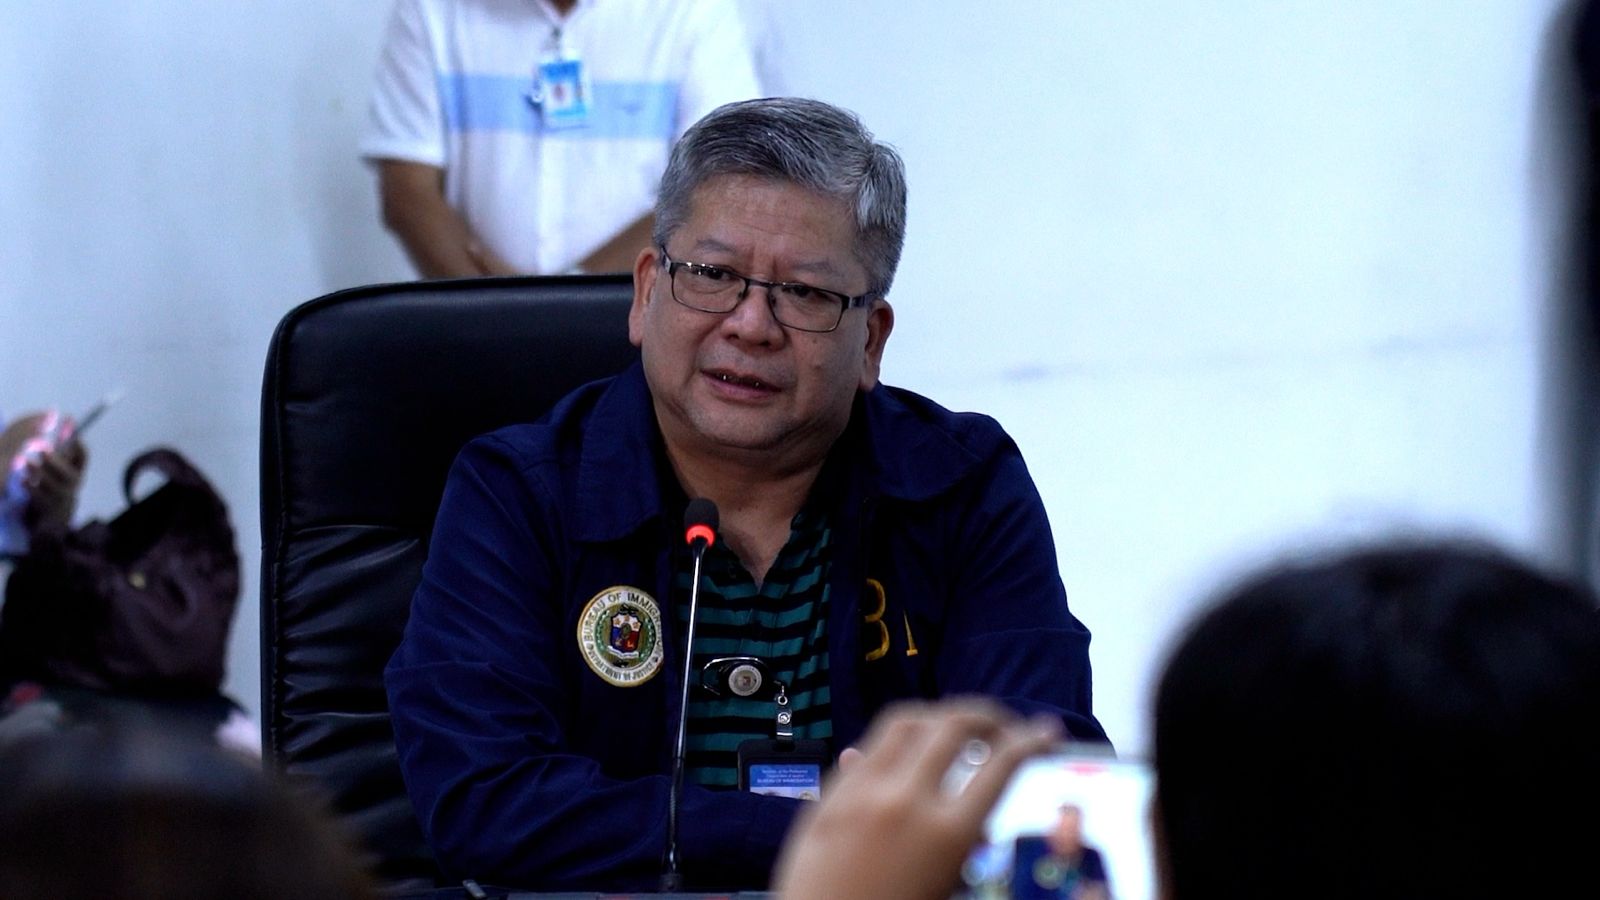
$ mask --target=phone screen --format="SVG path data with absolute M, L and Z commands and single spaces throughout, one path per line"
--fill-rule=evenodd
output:
M 1154 852 L 1148 816 L 1154 780 L 1147 763 L 1063 751 L 1031 759 L 1018 769 L 986 823 L 984 842 L 968 859 L 962 872 L 972 899 L 1064 898 L 1072 900 L 1152 900 L 1156 895 Z

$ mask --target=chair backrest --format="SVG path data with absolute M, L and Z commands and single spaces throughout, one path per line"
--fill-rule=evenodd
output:
M 438 876 L 401 783 L 381 671 L 399 640 L 420 572 L 447 472 L 458 449 L 471 437 L 509 423 L 534 420 L 570 389 L 625 369 L 638 355 L 627 339 L 626 318 L 633 287 L 625 275 L 422 282 L 355 288 L 311 300 L 287 314 L 271 339 L 263 386 L 261 469 L 262 560 L 261 637 L 263 744 L 268 760 L 292 776 L 314 780 L 377 857 L 378 874 L 387 881 L 415 883 Z

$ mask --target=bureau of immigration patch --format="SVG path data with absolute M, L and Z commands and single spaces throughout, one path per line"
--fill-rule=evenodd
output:
M 577 637 L 580 651 L 592 671 L 610 684 L 626 687 L 642 684 L 654 676 L 662 666 L 664 654 L 661 638 L 661 612 L 654 598 L 640 589 L 627 586 L 612 586 L 595 595 L 584 608 L 578 622 Z

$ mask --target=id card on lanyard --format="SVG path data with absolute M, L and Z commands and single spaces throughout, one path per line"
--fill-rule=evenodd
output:
M 564 129 L 582 127 L 589 123 L 592 93 L 587 70 L 578 54 L 567 49 L 561 39 L 561 33 L 556 31 L 556 49 L 544 58 L 536 67 L 534 91 L 528 97 L 538 110 L 544 127 L 550 129 Z
M 743 740 L 737 747 L 737 788 L 755 793 L 811 800 L 820 799 L 823 774 L 832 759 L 826 741 L 815 739 L 795 739 L 793 729 L 793 716 L 784 682 L 775 680 L 775 724 L 774 739 Z

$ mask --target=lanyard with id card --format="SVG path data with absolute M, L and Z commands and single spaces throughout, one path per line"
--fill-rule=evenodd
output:
M 785 683 L 770 676 L 766 663 L 755 657 L 727 657 L 711 661 L 702 668 L 702 687 L 713 695 L 772 700 L 774 711 L 774 738 L 744 740 L 737 748 L 737 788 L 759 794 L 816 800 L 820 798 L 822 777 L 831 760 L 828 743 L 819 739 L 795 739 L 793 731 L 793 715 Z
M 538 111 L 544 128 L 561 129 L 583 127 L 589 123 L 592 92 L 584 62 L 576 53 L 567 51 L 560 43 L 558 38 L 557 49 L 536 66 L 534 90 L 527 97 Z
M 775 737 L 769 740 L 748 740 L 741 742 L 737 749 L 738 787 L 753 793 L 813 800 L 820 798 L 822 776 L 830 760 L 827 742 L 819 739 L 797 739 L 793 737 L 792 712 L 783 682 L 776 682 L 774 701 L 775 713 Z

